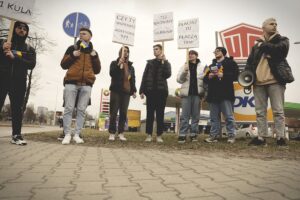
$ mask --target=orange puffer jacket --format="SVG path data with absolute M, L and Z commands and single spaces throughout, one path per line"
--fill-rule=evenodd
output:
M 80 49 L 81 54 L 78 58 L 73 55 L 73 51 L 81 44 L 79 43 L 80 44 L 70 46 L 67 50 L 61 62 L 61 67 L 64 69 L 68 69 L 64 78 L 64 84 L 88 85 L 92 86 L 96 78 L 95 75 L 100 73 L 101 67 L 100 61 L 97 52 L 94 51 L 91 42 L 89 47 L 84 49 Z M 92 50 L 94 55 L 92 57 L 92 54 L 91 56 Z

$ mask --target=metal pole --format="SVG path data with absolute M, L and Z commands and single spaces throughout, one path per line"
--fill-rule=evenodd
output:
M 215 31 L 215 35 L 216 43 L 216 47 L 218 47 L 218 31 Z

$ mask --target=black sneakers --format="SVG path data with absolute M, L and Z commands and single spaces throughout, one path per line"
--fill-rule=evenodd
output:
M 179 136 L 178 139 L 178 143 L 182 144 L 186 142 L 186 136 Z
M 21 145 L 26 145 L 27 144 L 26 139 L 25 141 L 21 135 L 14 135 L 12 138 L 11 142 L 12 144 Z
M 279 138 L 281 139 L 277 139 L 277 146 L 288 146 L 284 138 Z
M 58 136 L 57 140 L 62 141 L 64 138 L 65 137 L 64 132 L 62 133 Z
M 264 139 L 262 140 L 257 137 L 256 137 L 252 139 L 248 145 L 251 146 L 266 146 L 267 145 L 266 140 L 267 139 Z
M 197 141 L 197 136 L 195 135 L 190 137 L 192 142 L 197 142 L 198 140 Z

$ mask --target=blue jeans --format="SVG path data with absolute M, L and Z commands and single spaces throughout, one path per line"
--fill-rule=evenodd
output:
M 234 137 L 235 135 L 235 122 L 233 112 L 233 102 L 232 102 L 228 100 L 224 100 L 219 103 L 209 103 L 210 111 L 211 127 L 210 132 L 210 136 L 212 137 L 216 137 L 219 133 L 220 135 L 221 127 L 221 113 L 223 113 L 224 118 L 225 116 L 226 129 L 229 137 Z
M 65 107 L 63 119 L 64 133 L 66 135 L 71 133 L 72 114 L 75 107 L 76 98 L 78 93 L 78 96 L 77 105 L 76 109 L 77 113 L 76 118 L 76 122 L 75 135 L 79 135 L 83 126 L 84 122 L 85 112 L 88 105 L 92 87 L 90 86 L 79 86 L 72 84 L 66 84 L 64 90 L 64 95 Z
M 179 136 L 186 136 L 188 132 L 189 128 L 189 122 L 190 118 L 192 118 L 191 123 L 191 128 L 190 133 L 191 131 L 191 136 L 195 136 L 199 131 L 199 125 L 198 125 L 200 117 L 200 97 L 198 96 L 189 96 L 185 97 L 182 97 L 182 111 L 180 119 L 180 129 Z
M 268 135 L 267 112 L 268 102 L 268 98 L 270 99 L 272 111 L 273 112 L 274 124 L 274 132 L 276 133 L 277 137 L 283 137 L 284 139 L 285 124 L 284 107 L 284 98 L 285 86 L 284 86 L 277 83 L 274 84 L 258 86 L 256 84 L 253 89 L 255 100 L 255 106 L 257 122 L 258 134 L 260 136 L 265 137 Z

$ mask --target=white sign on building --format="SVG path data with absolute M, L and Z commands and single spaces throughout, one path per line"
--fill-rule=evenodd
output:
M 173 18 L 173 14 L 172 12 L 168 12 L 168 13 L 155 14 L 154 16 L 153 25 L 154 42 L 169 41 L 174 39 L 174 27 Z
M 21 21 L 27 23 L 31 23 L 32 19 L 33 9 L 35 0 L 0 0 L 0 16 L 3 17 L 13 20 L 17 21 Z
M 178 22 L 178 47 L 179 49 L 198 48 L 199 46 L 199 19 L 197 18 L 192 19 L 182 20 Z
M 119 14 L 117 12 L 115 20 L 115 24 L 113 34 L 113 42 L 122 44 L 127 45 L 133 46 L 134 44 L 135 27 L 136 23 L 136 18 L 127 15 Z

